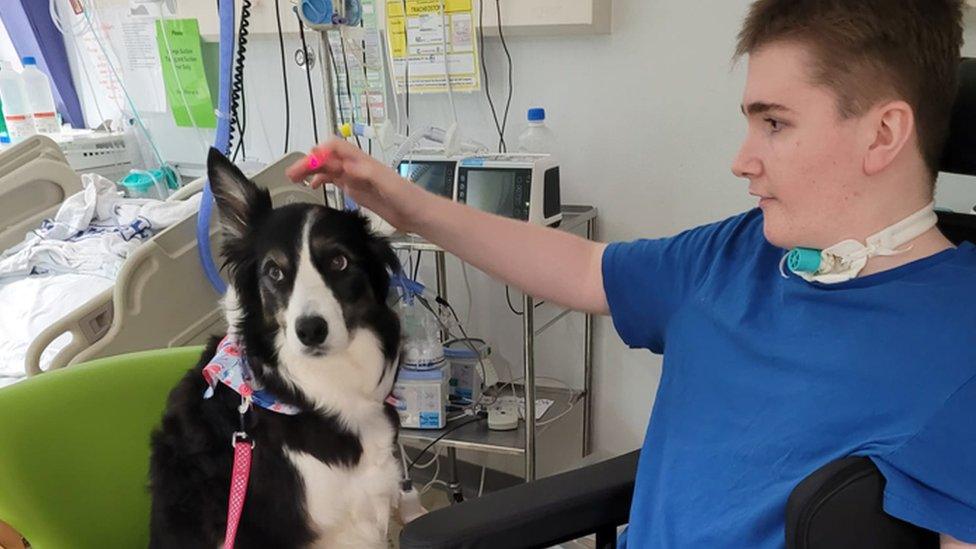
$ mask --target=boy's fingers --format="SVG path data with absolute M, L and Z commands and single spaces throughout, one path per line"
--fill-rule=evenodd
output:
M 311 188 L 316 189 L 328 183 L 328 177 L 324 174 L 317 174 L 311 179 L 309 184 Z
M 304 179 L 307 174 L 307 162 L 305 158 L 302 158 L 286 168 L 285 175 L 291 180 L 296 183 Z

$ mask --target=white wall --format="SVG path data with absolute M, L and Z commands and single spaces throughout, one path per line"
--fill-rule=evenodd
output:
M 669 235 L 682 229 L 729 216 L 753 206 L 743 183 L 731 175 L 729 167 L 745 128 L 739 109 L 745 67 L 731 68 L 730 55 L 748 0 L 712 0 L 704 3 L 681 0 L 614 0 L 613 34 L 601 36 L 512 38 L 509 45 L 515 64 L 515 92 L 507 137 L 514 144 L 528 106 L 546 106 L 563 161 L 565 202 L 592 204 L 600 208 L 599 237 L 605 241 Z M 595 399 L 595 448 L 616 454 L 640 445 L 660 375 L 660 359 L 642 351 L 626 350 L 608 320 L 596 322 Z M 248 55 L 249 123 L 249 155 L 267 161 L 279 155 L 284 122 L 277 38 L 253 38 Z M 471 332 L 489 338 L 504 358 L 520 371 L 520 323 L 505 306 L 503 289 L 472 270 L 474 309 Z M 582 336 L 578 319 L 540 338 L 541 372 L 579 382 L 571 373 L 579 369 L 565 347 Z M 291 60 L 298 40 L 287 40 L 292 104 L 292 146 L 301 149 L 311 144 L 310 118 L 303 74 Z M 457 97 L 463 130 L 471 137 L 492 144 L 491 118 L 483 94 Z M 449 110 L 444 96 L 411 97 L 413 124 L 448 124 Z M 939 203 L 964 210 L 976 203 L 976 188 L 959 178 L 945 178 L 940 187 Z M 505 64 L 498 39 L 489 39 L 487 55 L 495 104 L 503 104 Z M 466 310 L 463 284 L 452 259 L 450 298 Z M 543 321 L 553 313 L 540 308 L 539 316 Z M 976 39 L 965 52 L 976 56 Z

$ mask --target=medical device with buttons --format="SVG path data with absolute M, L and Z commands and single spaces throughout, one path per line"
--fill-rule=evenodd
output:
M 457 165 L 465 156 L 449 156 L 433 151 L 419 151 L 406 157 L 398 166 L 400 176 L 417 184 L 430 192 L 448 199 L 454 200 Z
M 494 214 L 546 226 L 558 225 L 562 218 L 561 208 L 559 167 L 555 157 L 547 154 L 525 154 L 519 153 L 476 156 L 464 158 L 458 168 L 455 200 Z

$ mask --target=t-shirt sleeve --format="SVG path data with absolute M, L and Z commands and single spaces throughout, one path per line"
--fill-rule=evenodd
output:
M 938 412 L 908 441 L 887 455 L 872 458 L 885 478 L 884 509 L 888 514 L 929 530 L 948 535 L 967 543 L 976 543 L 976 426 L 976 376 L 952 394 Z
M 624 342 L 632 348 L 645 348 L 659 354 L 663 353 L 667 326 L 673 315 L 709 273 L 716 261 L 721 261 L 723 245 L 743 231 L 748 225 L 758 223 L 761 230 L 761 219 L 755 219 L 755 213 L 692 229 L 670 238 L 650 239 L 613 243 L 606 248 L 602 262 L 604 287 L 610 311 L 616 330 Z

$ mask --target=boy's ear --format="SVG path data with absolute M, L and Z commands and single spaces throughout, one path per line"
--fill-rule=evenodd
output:
M 215 148 L 211 148 L 208 155 L 207 168 L 209 182 L 219 214 L 221 229 L 226 237 L 232 239 L 242 239 L 249 229 L 263 219 L 272 209 L 271 199 L 268 192 L 259 188 L 252 182 L 229 160 Z

